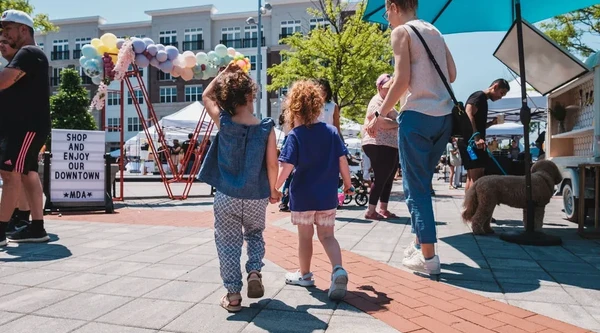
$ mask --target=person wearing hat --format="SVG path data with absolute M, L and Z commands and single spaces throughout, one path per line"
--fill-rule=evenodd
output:
M 49 66 L 47 57 L 42 50 L 35 45 L 33 20 L 27 13 L 17 10 L 6 10 L 0 17 L 2 35 L 10 47 L 18 50 L 5 68 L 0 73 L 0 97 L 2 101 L 2 109 L 0 113 L 0 121 L 7 125 L 0 141 L 0 174 L 4 182 L 0 207 L 0 246 L 6 245 L 6 229 L 20 194 L 24 185 L 31 210 L 32 223 L 26 227 L 7 237 L 10 242 L 47 242 L 49 238 L 44 228 L 43 213 L 43 192 L 38 172 L 38 154 L 45 143 L 50 132 L 51 126 L 48 81 L 49 83 Z
M 374 174 L 374 180 L 371 185 L 369 204 L 365 217 L 367 219 L 374 219 L 395 218 L 397 216 L 388 210 L 388 204 L 390 197 L 394 179 L 398 165 L 398 124 L 395 119 L 397 115 L 396 111 L 392 109 L 381 123 L 377 131 L 376 135 L 371 135 L 365 130 L 362 136 L 362 148 L 370 161 L 370 165 Z M 377 92 L 370 101 L 365 118 L 364 124 L 367 125 L 378 116 L 378 112 L 388 92 L 393 79 L 391 75 L 387 74 L 381 74 L 376 82 Z M 379 201 L 379 209 L 377 212 L 377 205 Z

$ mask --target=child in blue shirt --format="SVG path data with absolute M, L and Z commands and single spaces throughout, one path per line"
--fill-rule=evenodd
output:
M 242 309 L 241 302 L 242 276 L 240 264 L 241 251 L 245 239 L 247 245 L 248 260 L 246 265 L 249 298 L 261 298 L 264 294 L 261 271 L 265 251 L 265 243 L 263 237 L 268 202 L 277 203 L 282 195 L 275 189 L 278 166 L 276 140 L 273 120 L 269 118 L 260 120 L 255 117 L 253 103 L 257 87 L 248 74 L 235 65 L 230 65 L 211 82 L 203 94 L 203 101 L 205 108 L 219 130 L 217 135 L 209 150 L 198 178 L 216 188 L 214 203 L 214 217 L 215 241 L 220 264 L 220 273 L 227 293 L 221 300 L 221 306 L 231 312 L 236 312 Z
M 279 188 L 295 168 L 295 173 L 289 189 L 290 199 L 291 222 L 298 227 L 299 243 L 299 257 L 300 271 L 286 274 L 286 283 L 303 286 L 313 286 L 314 282 L 310 268 L 314 230 L 315 224 L 318 236 L 330 260 L 332 267 L 332 280 L 328 295 L 332 300 L 340 300 L 344 298 L 347 289 L 348 275 L 342 266 L 341 249 L 334 235 L 335 216 L 338 203 L 337 193 L 340 172 L 343 179 L 345 193 L 351 193 L 351 179 L 346 156 L 348 152 L 341 139 L 336 128 L 318 121 L 324 102 L 319 85 L 314 82 L 305 80 L 296 82 L 288 92 L 286 100 L 286 121 L 293 129 L 289 132 L 286 143 L 282 148 L 279 158 L 280 164 L 278 180 L 275 188 Z

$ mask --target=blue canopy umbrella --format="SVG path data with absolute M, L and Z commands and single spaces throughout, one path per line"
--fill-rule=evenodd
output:
M 519 73 L 521 77 L 521 82 L 527 82 L 526 78 L 523 39 L 522 16 L 531 22 L 537 22 L 576 10 L 598 4 L 598 0 L 514 0 L 504 1 L 482 0 L 420 0 L 417 15 L 420 18 L 433 24 L 444 34 L 491 31 L 505 31 L 511 29 L 516 23 L 519 63 Z M 531 162 L 529 134 L 528 130 L 531 117 L 531 111 L 527 104 L 526 84 L 521 84 L 522 107 L 520 114 L 521 122 L 524 126 L 525 166 L 527 204 L 526 231 L 522 233 L 500 235 L 503 240 L 510 242 L 527 245 L 561 245 L 561 238 L 534 231 L 534 204 L 532 196 L 530 162 Z M 385 13 L 385 4 L 387 0 L 368 0 L 364 15 L 363 20 L 381 24 L 387 24 Z

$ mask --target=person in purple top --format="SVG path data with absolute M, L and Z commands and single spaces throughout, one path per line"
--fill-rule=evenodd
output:
M 343 179 L 344 191 L 349 194 L 353 192 L 348 164 L 346 157 L 348 152 L 342 141 L 336 128 L 318 120 L 324 102 L 317 84 L 311 81 L 297 81 L 288 93 L 286 103 L 286 121 L 293 129 L 289 132 L 286 143 L 282 149 L 279 159 L 280 165 L 279 174 L 275 188 L 280 188 L 294 168 L 295 173 L 289 189 L 290 199 L 291 220 L 293 224 L 298 226 L 299 244 L 299 257 L 300 269 L 296 272 L 286 274 L 286 283 L 303 286 L 313 286 L 314 282 L 310 268 L 314 230 L 316 223 L 318 236 L 330 260 L 332 267 L 332 280 L 328 295 L 333 300 L 343 300 L 347 290 L 348 276 L 342 265 L 341 249 L 334 235 L 335 216 L 338 203 L 338 185 L 340 172 Z

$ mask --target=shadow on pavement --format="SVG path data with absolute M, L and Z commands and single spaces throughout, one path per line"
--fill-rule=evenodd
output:
M 54 243 L 60 239 L 56 234 L 49 234 L 50 240 L 48 243 L 21 243 L 14 247 L 12 246 L 8 246 L 2 249 L 4 253 L 12 257 L 8 258 L 0 258 L 0 262 L 30 262 L 53 261 L 70 257 L 72 254 L 70 250 L 63 245 Z

